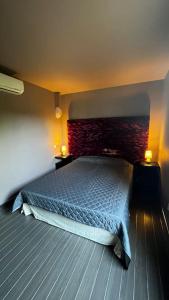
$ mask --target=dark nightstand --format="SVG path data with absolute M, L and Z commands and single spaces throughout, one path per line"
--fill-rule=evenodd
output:
M 61 156 L 56 156 L 54 157 L 58 160 L 55 164 L 55 168 L 58 169 L 72 162 L 74 158 L 73 159 L 73 155 L 68 155 L 63 157 Z
M 142 203 L 146 204 L 149 206 L 155 207 L 156 206 L 160 206 L 161 186 L 160 165 L 156 162 L 148 163 L 144 162 L 140 162 L 140 163 L 135 164 L 134 168 L 133 181 L 133 192 L 137 195 L 138 195 Z

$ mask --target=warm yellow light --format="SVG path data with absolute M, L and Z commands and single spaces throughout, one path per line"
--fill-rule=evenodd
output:
M 67 149 L 66 145 L 62 145 L 61 148 L 61 156 L 63 157 L 67 155 Z
M 57 106 L 55 109 L 55 115 L 56 119 L 60 119 L 62 115 L 62 111 L 60 107 Z
M 152 151 L 150 150 L 146 150 L 145 153 L 145 160 L 148 164 L 149 163 L 152 161 Z

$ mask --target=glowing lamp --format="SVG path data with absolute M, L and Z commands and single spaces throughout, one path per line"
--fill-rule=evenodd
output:
M 67 149 L 66 145 L 62 145 L 61 148 L 61 156 L 64 157 L 67 155 Z
M 57 106 L 55 109 L 55 115 L 56 119 L 57 119 L 61 118 L 62 114 L 62 112 L 61 108 Z
M 146 150 L 145 153 L 145 160 L 147 163 L 151 163 L 152 159 L 152 151 L 150 150 Z

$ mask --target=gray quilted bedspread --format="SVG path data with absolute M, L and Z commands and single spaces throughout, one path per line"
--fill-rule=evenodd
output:
M 124 261 L 128 265 L 131 257 L 129 240 L 127 231 L 129 220 L 129 202 L 130 188 L 132 177 L 132 166 L 124 160 L 115 158 L 103 157 L 80 157 L 64 167 L 43 176 L 24 187 L 15 200 L 13 206 L 13 211 L 14 211 L 21 207 L 23 202 L 57 213 L 74 220 L 89 225 L 104 229 L 118 236 L 121 241 L 124 255 L 123 254 Z

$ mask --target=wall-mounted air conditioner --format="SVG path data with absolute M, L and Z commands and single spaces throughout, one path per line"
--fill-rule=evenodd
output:
M 11 93 L 16 95 L 20 95 L 23 94 L 24 90 L 24 85 L 23 81 L 17 79 L 6 75 L 1 73 L 0 74 L 0 91 L 6 92 L 7 93 Z

